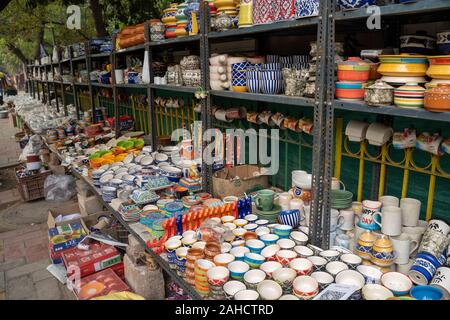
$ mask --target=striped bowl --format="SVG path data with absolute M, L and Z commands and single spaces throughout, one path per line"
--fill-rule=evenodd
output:
M 406 108 L 423 108 L 424 104 L 425 88 L 422 87 L 415 83 L 412 82 L 398 88 L 394 92 L 394 102 L 396 106 Z

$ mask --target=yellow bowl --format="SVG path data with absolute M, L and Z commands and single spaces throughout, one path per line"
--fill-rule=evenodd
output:
M 450 65 L 430 65 L 426 73 L 428 76 L 434 79 L 439 79 L 450 80 Z
M 247 86 L 232 86 L 232 91 L 235 92 L 246 92 L 248 91 Z
M 384 76 L 405 77 L 411 76 L 412 77 L 418 77 L 425 76 L 427 72 L 428 66 L 427 64 L 420 64 L 386 63 L 381 63 L 377 71 Z

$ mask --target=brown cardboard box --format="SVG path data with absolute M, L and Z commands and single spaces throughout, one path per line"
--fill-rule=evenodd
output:
M 97 212 L 103 211 L 103 204 L 99 201 L 95 195 L 93 196 L 86 197 L 80 194 L 78 194 L 78 205 L 79 205 L 82 216 L 86 216 Z
M 74 222 L 81 220 L 79 219 L 75 219 L 67 221 L 61 222 L 56 222 L 56 218 L 60 215 L 66 216 L 71 214 L 80 213 L 80 209 L 77 203 L 68 206 L 67 205 L 63 207 L 63 206 L 49 210 L 48 213 L 48 218 L 47 223 L 49 228 L 53 228 L 57 226 L 65 225 Z
M 244 193 L 248 193 L 257 189 L 264 189 L 269 187 L 268 176 L 264 175 L 260 176 L 254 176 L 254 173 L 259 172 L 260 168 L 254 165 L 244 165 L 231 168 L 225 168 L 215 173 L 213 177 L 213 193 L 214 197 L 221 198 L 228 196 L 236 196 L 240 197 L 244 196 Z

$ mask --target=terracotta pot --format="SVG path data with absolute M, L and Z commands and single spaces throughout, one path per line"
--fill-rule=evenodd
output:
M 425 92 L 425 99 L 424 101 L 426 109 L 431 111 L 438 112 L 443 112 L 450 111 L 450 84 L 438 84 L 438 86 Z

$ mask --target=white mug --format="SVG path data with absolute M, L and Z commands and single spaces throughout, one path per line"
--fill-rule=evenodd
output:
M 330 220 L 330 232 L 335 232 L 337 228 L 341 227 L 344 222 L 344 218 L 341 216 L 339 211 L 335 209 L 331 209 Z
M 355 217 L 354 211 L 350 208 L 348 209 L 344 209 L 340 210 L 340 216 L 344 217 L 343 218 L 343 222 L 341 226 L 340 227 L 341 230 L 348 231 L 353 230 L 354 226 L 354 215 Z
M 450 227 L 445 221 L 437 219 L 434 219 L 429 221 L 427 229 L 429 229 L 437 231 L 441 233 L 445 236 L 447 236 L 450 232 Z
M 345 184 L 344 186 L 343 182 L 336 178 L 332 178 L 332 182 L 331 187 L 332 190 L 340 190 L 342 185 L 342 189 L 345 190 Z
M 382 204 L 382 207 L 392 206 L 397 207 L 399 207 L 400 201 L 397 197 L 393 196 L 383 196 L 379 198 L 379 200 Z
M 410 198 L 403 198 L 400 202 L 400 206 L 402 210 L 403 218 L 403 226 L 413 227 L 417 226 L 420 215 L 421 207 L 421 202 L 418 200 Z
M 438 287 L 445 289 L 450 295 L 450 268 L 445 266 L 443 266 L 438 268 L 430 284 L 431 285 L 437 287 Z
M 415 259 L 409 259 L 407 263 L 405 264 L 396 264 L 396 271 L 405 275 L 408 275 L 408 273 L 413 265 L 414 265 L 415 261 Z
M 391 236 L 399 236 L 402 232 L 402 209 L 397 207 L 387 206 L 388 207 L 383 207 L 382 212 L 376 212 L 373 216 L 381 216 L 381 223 L 375 219 L 375 223 L 379 225 L 383 234 Z
M 395 237 L 391 237 L 391 239 L 396 255 L 395 263 L 401 265 L 406 264 L 408 263 L 410 259 L 410 255 L 418 248 L 419 244 L 416 240 L 411 240 L 407 234 L 403 234 Z
M 124 70 L 120 69 L 116 69 L 115 72 L 115 80 L 116 84 L 123 84 L 124 82 Z

